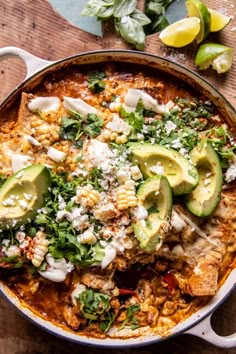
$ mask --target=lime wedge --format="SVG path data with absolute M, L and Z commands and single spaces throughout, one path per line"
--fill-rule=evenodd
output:
M 165 45 L 175 47 L 182 47 L 187 45 L 194 41 L 200 30 L 200 22 L 199 18 L 195 17 L 190 17 L 192 18 L 186 18 L 176 22 L 168 26 L 160 33 L 159 37 L 160 39 Z
M 221 30 L 226 27 L 229 23 L 231 19 L 230 17 L 223 14 L 215 10 L 211 9 L 209 9 L 211 19 L 211 23 L 210 30 L 212 32 L 216 32 Z
M 201 42 L 207 37 L 210 32 L 211 19 L 210 14 L 206 5 L 202 2 L 198 0 L 187 0 L 185 4 L 188 12 L 188 16 L 191 18 L 192 17 L 198 17 L 200 20 L 200 30 L 198 35 L 196 39 L 197 39 L 197 43 Z
M 209 68 L 210 66 L 217 71 L 218 74 L 223 73 L 229 70 L 232 64 L 233 52 L 234 51 L 230 48 L 220 44 L 211 43 L 207 43 L 200 46 L 196 55 L 195 62 L 195 63 L 199 68 L 200 70 L 204 70 Z

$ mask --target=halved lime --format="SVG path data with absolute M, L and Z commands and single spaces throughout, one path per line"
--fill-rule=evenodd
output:
M 200 30 L 198 35 L 196 39 L 197 39 L 197 43 L 201 42 L 207 37 L 210 32 L 211 19 L 210 14 L 206 5 L 202 2 L 198 0 L 187 0 L 185 4 L 188 12 L 188 16 L 191 18 L 192 17 L 198 17 L 200 20 Z
M 211 19 L 211 23 L 210 30 L 212 32 L 216 32 L 221 30 L 225 27 L 227 26 L 231 19 L 230 17 L 223 14 L 215 10 L 211 9 L 209 9 Z
M 165 45 L 175 47 L 182 47 L 187 45 L 194 41 L 200 30 L 200 22 L 199 18 L 195 17 L 190 17 L 192 18 L 186 18 L 176 22 L 168 26 L 160 33 L 159 37 L 160 39 Z
M 229 70 L 232 64 L 233 52 L 232 48 L 230 48 L 220 44 L 211 43 L 207 43 L 200 46 L 196 55 L 195 62 L 195 64 L 200 67 L 198 68 L 201 70 L 208 69 L 211 65 L 217 72 L 218 74 L 223 73 Z

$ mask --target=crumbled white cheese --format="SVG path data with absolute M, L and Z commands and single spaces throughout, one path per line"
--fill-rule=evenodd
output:
M 52 160 L 58 163 L 64 160 L 66 156 L 66 153 L 57 149 L 53 147 L 49 147 L 47 153 L 48 157 Z
M 114 155 L 107 144 L 103 142 L 101 142 L 95 139 L 91 139 L 86 152 L 84 153 L 93 165 L 95 167 L 99 167 L 103 170 L 109 172 L 111 165 L 112 160 L 114 157 Z
M 183 147 L 182 143 L 181 143 L 179 138 L 178 138 L 174 140 L 173 140 L 171 144 L 171 147 L 175 149 L 179 149 Z
M 16 205 L 16 199 L 14 195 L 10 195 L 8 198 L 2 201 L 2 205 L 6 207 L 12 207 Z
M 229 183 L 234 180 L 236 179 L 236 157 L 234 157 L 234 158 L 230 164 L 230 165 L 225 174 L 225 178 L 228 183 Z
M 148 213 L 146 209 L 146 208 L 141 205 L 137 206 L 137 207 L 133 209 L 133 215 L 135 218 L 135 219 L 139 220 L 143 220 L 147 218 L 148 217 Z
M 11 245 L 10 247 L 6 248 L 4 248 L 3 252 L 5 253 L 7 257 L 11 257 L 20 255 L 20 251 L 19 247 L 18 247 L 15 245 Z
M 163 104 L 159 104 L 158 101 L 144 91 L 137 89 L 129 89 L 126 94 L 124 98 L 124 107 L 127 112 L 135 111 L 137 105 L 140 99 L 142 100 L 144 106 L 146 110 L 151 110 L 159 114 L 163 114 L 167 112 L 167 107 Z
M 25 167 L 29 166 L 31 164 L 32 160 L 33 159 L 29 156 L 27 155 L 13 154 L 10 156 L 11 160 L 11 166 L 13 173 L 15 173 L 19 170 L 23 169 Z
M 180 232 L 186 225 L 185 221 L 180 217 L 178 213 L 173 210 L 172 212 L 171 221 L 171 226 L 176 232 Z
M 209 178 L 205 178 L 204 182 L 204 186 L 208 186 L 211 182 L 211 179 Z
M 36 97 L 29 102 L 28 107 L 32 112 L 40 111 L 44 112 L 51 111 L 56 111 L 59 109 L 60 105 L 60 99 L 57 97 Z
M 181 149 L 180 147 L 179 153 L 183 156 L 187 158 L 189 157 L 189 154 L 187 149 L 182 147 Z
M 171 132 L 175 130 L 177 127 L 177 125 L 171 121 L 169 120 L 170 121 L 166 121 L 165 126 L 165 128 L 167 136 L 169 136 Z
M 32 194 L 27 193 L 23 193 L 23 195 L 26 201 L 27 200 L 28 201 L 32 200 L 33 196 Z
M 70 110 L 78 112 L 82 117 L 86 119 L 88 114 L 94 113 L 97 114 L 97 110 L 92 106 L 91 106 L 81 99 L 79 98 L 75 98 L 64 96 L 64 98 L 63 105 L 66 110 Z
M 162 166 L 161 162 L 158 162 L 155 166 L 151 166 L 150 168 L 151 172 L 154 172 L 152 173 L 163 175 L 165 172 L 163 165 Z
M 131 130 L 131 127 L 122 119 L 116 114 L 113 114 L 113 116 L 112 121 L 108 122 L 108 123 L 106 126 L 106 128 L 114 132 L 121 133 L 126 134 L 124 135 L 129 135 Z
M 27 210 L 28 208 L 28 203 L 24 200 L 20 200 L 19 203 L 20 207 L 24 210 Z
M 61 282 L 65 280 L 68 273 L 72 271 L 74 267 L 71 262 L 68 262 L 68 264 L 64 258 L 59 260 L 54 259 L 51 254 L 47 254 L 46 259 L 46 260 L 48 264 L 46 271 L 39 271 L 40 275 L 49 280 L 56 282 Z

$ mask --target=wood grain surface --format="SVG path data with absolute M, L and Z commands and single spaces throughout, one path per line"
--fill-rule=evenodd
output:
M 112 48 L 116 49 L 131 48 L 120 39 L 109 25 L 104 27 L 104 38 L 98 38 L 82 31 L 68 22 L 55 12 L 47 0 L 0 0 L 0 47 L 9 46 L 21 47 L 35 55 L 48 60 L 55 60 L 85 51 Z M 7 303 L 4 299 L 0 298 L 0 354 L 57 354 L 78 353 L 85 354 L 89 353 L 96 354 L 104 352 L 104 349 L 90 348 L 66 342 L 65 340 L 54 337 L 26 320 Z M 201 72 L 202 76 L 212 83 L 231 103 L 235 108 L 236 104 L 236 0 L 204 0 L 209 7 L 219 10 L 232 17 L 230 24 L 222 31 L 209 37 L 209 41 L 218 42 L 234 48 L 235 52 L 233 66 L 227 74 L 219 75 L 212 71 Z M 105 351 L 112 354 L 119 353 L 129 354 L 133 352 L 140 354 L 158 353 L 162 354 L 182 354 L 186 353 L 195 354 L 203 354 L 236 353 L 236 349 L 221 349 L 192 336 L 183 335 L 155 345 L 132 349 L 113 349 Z M 177 50 L 164 47 L 159 40 L 157 35 L 153 35 L 148 38 L 145 51 L 166 57 L 185 66 L 197 71 L 193 64 L 196 51 L 196 45 Z M 26 71 L 23 63 L 18 59 L 13 58 L 0 63 L 0 101 L 24 78 Z M 227 335 L 236 331 L 236 295 L 235 291 L 213 316 L 213 326 L 217 332 L 223 335 Z M 144 2 L 140 1 L 138 5 L 142 6 Z

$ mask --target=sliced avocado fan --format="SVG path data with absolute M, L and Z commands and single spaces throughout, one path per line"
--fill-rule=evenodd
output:
M 136 237 L 140 244 L 140 247 L 146 251 L 151 251 L 155 250 L 156 245 L 158 245 L 164 237 L 169 225 L 169 219 L 171 214 L 172 206 L 172 193 L 171 188 L 168 181 L 166 177 L 160 175 L 156 175 L 146 180 L 139 189 L 137 193 L 138 205 L 142 206 L 146 209 L 148 213 L 148 217 L 144 220 L 137 220 L 133 225 L 134 232 Z
M 174 194 L 178 195 L 190 193 L 196 186 L 199 178 L 198 173 L 196 169 L 190 161 L 183 157 L 180 153 L 173 149 L 167 148 L 163 146 L 159 145 L 154 145 L 147 143 L 144 144 L 136 143 L 129 144 L 132 152 L 132 160 L 133 164 L 138 164 L 143 175 L 147 178 L 154 176 L 158 171 L 158 169 L 162 168 L 162 173 L 159 173 L 165 176 L 168 180 L 172 189 Z
M 201 217 L 205 217 L 210 215 L 214 211 L 218 204 L 221 198 L 222 182 L 223 181 L 222 170 L 219 157 L 209 142 L 205 141 L 201 141 L 192 151 L 190 155 L 191 155 L 191 159 L 198 171 L 199 177 L 199 182 L 197 186 L 193 192 L 186 196 L 185 201 L 186 205 L 190 212 L 197 216 Z
M 44 204 L 44 194 L 48 192 L 48 189 L 51 185 L 51 179 L 49 170 L 43 165 L 38 164 L 36 165 L 30 165 L 30 166 L 20 170 L 8 179 L 0 188 L 0 229 L 6 229 L 15 228 L 28 222 L 36 216 L 38 209 L 42 208 Z

